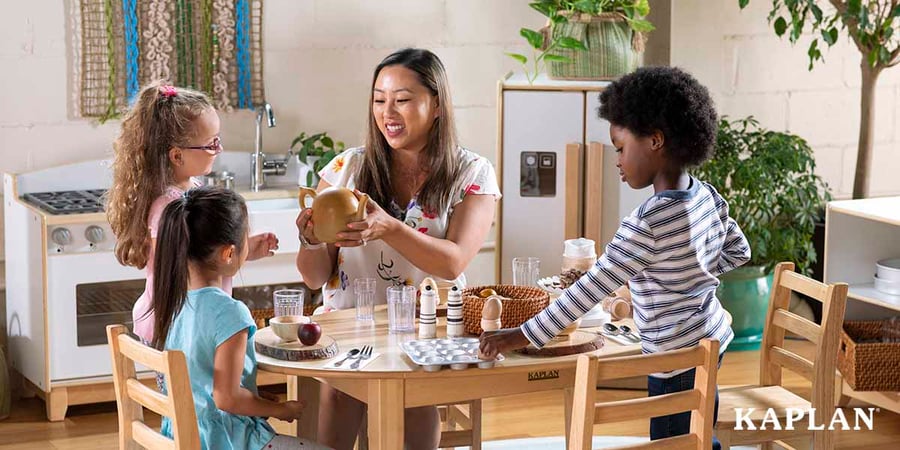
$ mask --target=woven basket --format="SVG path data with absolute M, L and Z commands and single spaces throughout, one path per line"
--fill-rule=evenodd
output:
M 570 17 L 568 22 L 557 24 L 553 32 L 556 37 L 563 36 L 575 38 L 583 42 L 588 50 L 555 49 L 552 54 L 568 57 L 570 62 L 548 62 L 548 75 L 550 79 L 567 80 L 613 80 L 633 71 L 641 65 L 644 42 L 643 35 L 632 30 L 626 20 L 619 14 L 605 13 L 598 16 L 582 15 Z M 549 34 L 549 28 L 545 28 L 544 35 Z
M 856 391 L 900 391 L 900 343 L 883 343 L 879 342 L 867 343 L 857 342 L 867 340 L 878 340 L 882 338 L 884 321 L 846 321 L 843 325 L 837 363 L 838 368 L 849 385 Z
M 479 297 L 478 293 L 485 289 L 493 289 L 501 297 L 502 309 L 501 320 L 503 328 L 513 328 L 521 325 L 547 307 L 549 303 L 549 294 L 541 289 L 536 287 L 505 285 L 494 285 L 490 286 L 479 286 L 468 288 L 463 291 L 463 317 L 466 334 L 479 335 L 483 332 L 481 327 L 482 311 L 486 299 Z

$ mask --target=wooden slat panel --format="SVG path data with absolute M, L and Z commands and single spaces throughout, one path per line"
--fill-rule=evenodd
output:
M 575 143 L 566 144 L 566 162 L 564 186 L 565 186 L 565 206 L 566 206 L 564 234 L 565 239 L 574 239 L 582 236 L 582 213 L 584 210 L 582 203 L 583 197 L 582 195 L 583 177 L 582 163 L 583 159 L 583 148 L 581 144 Z
M 135 421 L 132 424 L 132 434 L 136 442 L 149 449 L 169 449 L 176 450 L 175 442 L 165 437 L 148 427 L 143 422 Z
M 584 230 L 584 237 L 595 241 L 597 255 L 602 254 L 603 248 L 602 221 L 603 195 L 602 197 L 603 175 L 603 144 L 596 142 L 590 142 L 585 157 L 585 175 L 584 204 L 590 207 L 585 207 Z
M 786 271 L 782 273 L 781 285 L 790 289 L 796 292 L 799 292 L 816 299 L 821 302 L 825 299 L 826 293 L 828 286 L 800 275 L 792 271 Z
M 150 368 L 159 372 L 163 372 L 167 371 L 166 361 L 161 352 L 145 346 L 134 339 L 126 335 L 121 335 L 118 337 L 120 348 L 120 352 L 129 359 L 140 363 Z
M 771 362 L 778 365 L 793 371 L 810 381 L 813 381 L 813 365 L 811 361 L 796 354 L 779 347 L 773 347 L 769 350 Z
M 653 373 L 667 372 L 679 369 L 696 367 L 704 364 L 704 350 L 699 346 L 690 348 L 650 355 L 636 355 L 599 361 L 598 380 L 625 378 Z
M 820 326 L 796 314 L 784 309 L 779 309 L 774 312 L 773 323 L 778 326 L 797 334 L 807 339 L 816 344 L 820 343 L 820 338 L 822 330 Z
M 695 390 L 691 390 L 657 396 L 597 404 L 594 416 L 594 423 L 622 422 L 635 419 L 663 416 L 698 409 L 700 402 L 700 393 Z
M 126 380 L 126 395 L 143 406 L 163 416 L 174 417 L 174 410 L 168 398 L 154 389 L 148 387 L 133 379 Z

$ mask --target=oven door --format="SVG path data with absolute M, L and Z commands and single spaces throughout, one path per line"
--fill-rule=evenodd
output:
M 134 303 L 143 291 L 144 282 L 144 271 L 120 265 L 111 251 L 64 255 L 50 255 L 47 259 L 47 284 L 48 326 L 51 382 L 81 378 L 111 375 L 111 359 L 106 337 L 106 325 L 120 323 L 131 327 L 131 311 Z

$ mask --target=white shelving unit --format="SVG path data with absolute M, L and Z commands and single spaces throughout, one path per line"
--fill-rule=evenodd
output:
M 873 280 L 878 260 L 900 256 L 900 196 L 869 199 L 838 201 L 827 204 L 824 261 L 824 279 L 825 283 L 844 282 L 850 284 L 845 320 L 873 320 L 900 315 L 900 296 L 887 294 L 874 289 Z M 900 412 L 900 392 L 854 392 L 846 382 L 841 382 L 841 394 L 896 412 Z

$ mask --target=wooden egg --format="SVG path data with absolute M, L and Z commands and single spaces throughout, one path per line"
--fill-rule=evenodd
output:
M 485 320 L 496 320 L 500 319 L 502 312 L 502 304 L 500 298 L 497 296 L 490 296 L 484 303 L 482 314 L 482 318 Z

